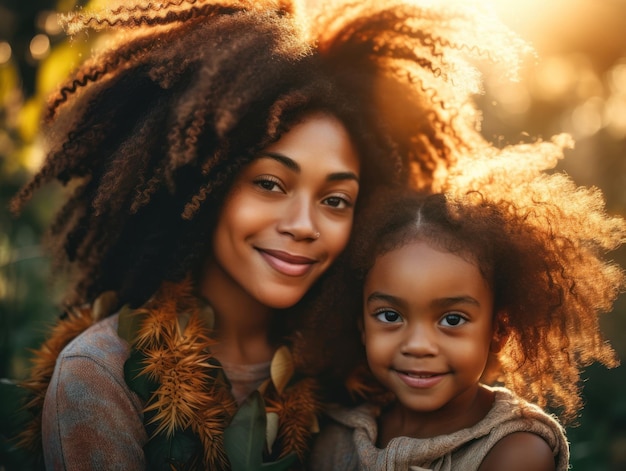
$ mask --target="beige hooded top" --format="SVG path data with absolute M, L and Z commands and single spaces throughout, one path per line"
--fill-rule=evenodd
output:
M 522 431 L 534 433 L 544 438 L 553 451 L 557 471 L 567 471 L 569 462 L 569 448 L 562 426 L 551 416 L 545 413 L 542 409 L 515 396 L 506 388 L 489 388 L 495 391 L 495 400 L 492 408 L 485 418 L 475 425 L 451 434 L 424 439 L 397 437 L 391 440 L 385 449 L 375 447 L 377 437 L 376 408 L 367 404 L 351 410 L 338 408 L 329 410 L 328 415 L 333 421 L 323 428 L 313 450 L 310 469 L 314 471 L 326 471 L 370 470 L 374 471 L 395 470 L 419 471 L 423 470 L 442 471 L 460 470 L 467 471 L 476 471 L 487 454 L 499 440 L 509 434 Z

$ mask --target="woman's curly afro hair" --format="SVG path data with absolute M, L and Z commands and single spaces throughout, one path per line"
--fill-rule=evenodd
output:
M 323 14 L 301 14 L 298 5 L 289 1 L 174 0 L 154 2 L 122 2 L 117 7 L 95 13 L 81 12 L 65 16 L 65 26 L 72 35 L 89 30 L 113 32 L 109 45 L 80 66 L 49 100 L 43 123 L 48 150 L 44 164 L 11 203 L 16 214 L 37 188 L 54 179 L 67 186 L 70 193 L 51 227 L 49 240 L 61 266 L 70 267 L 75 282 L 66 299 L 70 306 L 93 301 L 102 291 L 115 290 L 121 303 L 142 304 L 164 280 L 181 280 L 204 257 L 220 203 L 239 170 L 262 148 L 277 139 L 308 112 L 323 111 L 338 117 L 350 132 L 362 160 L 362 207 L 375 187 L 407 183 L 428 191 L 438 187 L 450 166 L 459 158 L 484 144 L 475 129 L 475 114 L 468 97 L 479 88 L 473 68 L 460 58 L 461 54 L 487 57 L 514 66 L 521 47 L 516 38 L 492 19 L 465 10 L 398 2 L 336 2 L 323 6 Z

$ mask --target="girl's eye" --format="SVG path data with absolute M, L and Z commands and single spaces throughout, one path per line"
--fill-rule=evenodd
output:
M 283 191 L 279 181 L 276 179 L 268 176 L 264 176 L 254 180 L 254 184 L 255 184 L 264 190 L 274 192 L 281 192 Z
M 396 323 L 402 320 L 401 316 L 397 312 L 389 310 L 379 311 L 375 314 L 376 319 L 384 323 Z
M 347 199 L 339 196 L 332 196 L 325 199 L 324 202 L 325 204 L 334 208 L 341 209 L 349 208 L 354 205 Z
M 448 327 L 455 327 L 463 324 L 468 321 L 460 314 L 456 313 L 451 313 L 446 315 L 442 318 L 441 323 L 442 325 Z

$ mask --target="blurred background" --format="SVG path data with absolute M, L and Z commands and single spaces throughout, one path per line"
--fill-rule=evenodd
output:
M 501 146 L 566 132 L 574 136 L 576 144 L 559 166 L 581 185 L 599 187 L 605 195 L 609 213 L 626 215 L 626 0 L 482 0 L 494 9 L 500 18 L 534 46 L 538 53 L 538 61 L 522 71 L 521 81 L 513 83 L 486 74 L 485 93 L 476 99 L 484 114 L 483 131 L 485 137 Z M 39 244 L 40 236 L 50 220 L 59 200 L 59 188 L 52 185 L 37 194 L 19 219 L 12 218 L 7 211 L 7 202 L 40 163 L 42 156 L 37 138 L 40 109 L 47 95 L 69 71 L 88 55 L 98 37 L 72 43 L 60 31 L 55 13 L 106 2 L 70 0 L 0 0 L 0 378 L 23 379 L 28 368 L 29 350 L 41 342 L 46 328 L 59 314 L 57 305 L 62 285 L 53 285 L 47 259 Z M 626 369 L 625 365 L 612 370 L 593 365 L 584 372 L 584 408 L 576 426 L 568 428 L 572 454 L 572 464 L 575 471 L 626 470 Z M 622 359 L 626 362 L 626 296 L 621 295 L 613 312 L 602 317 L 603 330 Z M 626 267 L 626 247 L 613 254 L 616 261 Z

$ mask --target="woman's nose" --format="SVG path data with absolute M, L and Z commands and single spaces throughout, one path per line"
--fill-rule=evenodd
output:
M 292 198 L 284 208 L 284 212 L 281 216 L 278 226 L 279 232 L 289 235 L 297 240 L 311 239 L 314 240 L 319 237 L 319 233 L 315 223 L 315 207 L 314 202 L 303 196 Z
M 438 352 L 437 336 L 434 329 L 421 325 L 417 325 L 407 329 L 407 331 L 401 349 L 402 354 L 412 356 L 435 356 Z

